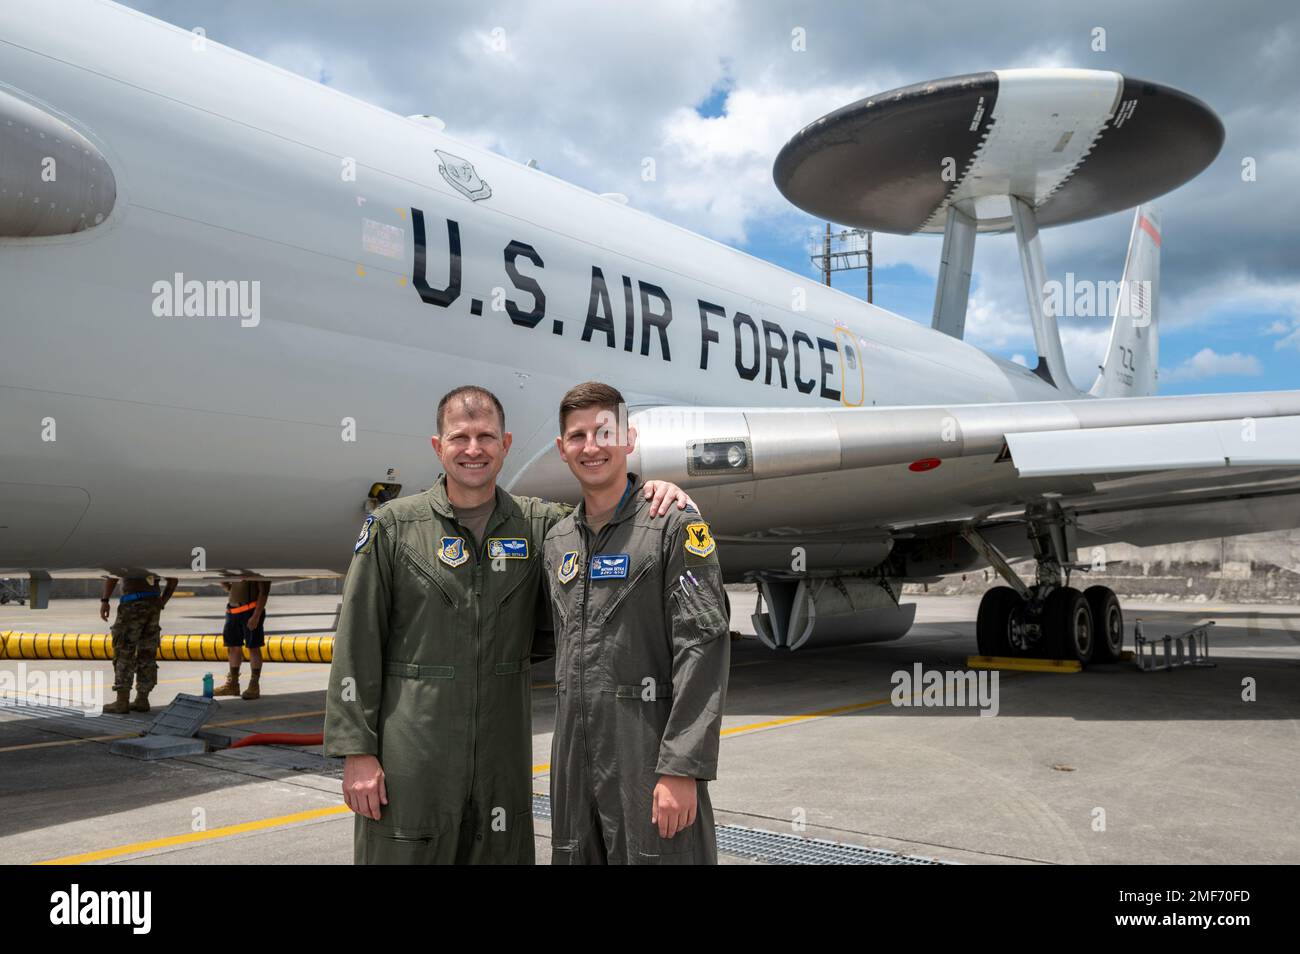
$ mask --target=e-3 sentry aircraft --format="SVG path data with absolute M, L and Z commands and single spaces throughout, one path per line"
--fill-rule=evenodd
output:
M 52 571 L 278 577 L 346 567 L 360 515 L 393 494 L 426 488 L 437 474 L 428 442 L 437 397 L 453 385 L 478 382 L 502 396 L 515 442 L 502 477 L 512 491 L 572 499 L 575 488 L 553 450 L 557 398 L 576 381 L 596 377 L 621 387 L 640 433 L 635 468 L 688 486 L 713 523 L 728 578 L 759 584 L 758 634 L 773 648 L 902 636 L 915 608 L 899 604 L 900 584 L 990 564 L 1008 580 L 985 597 L 976 626 L 983 651 L 1105 659 L 1119 650 L 1123 612 L 1110 590 L 1068 586 L 1077 556 L 1115 541 L 1150 544 L 1300 525 L 1300 391 L 1156 398 L 1160 221 L 1147 202 L 1206 168 L 1223 143 L 1223 126 L 1202 102 L 1170 88 L 1103 71 L 1017 70 L 969 75 L 891 91 L 831 113 L 796 134 L 775 161 L 776 184 L 796 205 L 826 219 L 877 230 L 945 234 L 933 326 L 925 327 L 533 169 L 452 139 L 432 120 L 401 117 L 121 6 L 98 0 L 0 6 L 0 568 L 31 575 L 40 604 Z M 1106 360 L 1087 394 L 1070 384 L 1046 281 L 1038 229 L 1138 206 Z M 962 340 L 976 234 L 1011 230 L 1017 236 L 1039 361 L 1031 371 Z M 1033 556 L 1037 578 L 1023 581 L 1006 561 Z

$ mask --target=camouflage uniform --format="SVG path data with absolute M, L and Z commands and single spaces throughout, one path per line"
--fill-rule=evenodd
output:
M 706 780 L 716 778 L 721 719 L 729 668 L 729 608 L 714 542 L 707 525 L 692 507 L 653 521 L 636 480 L 608 524 L 594 534 L 585 522 L 585 504 L 547 533 L 544 548 L 545 566 L 554 613 L 556 648 L 555 672 L 557 708 L 551 755 L 552 845 L 554 864 L 716 864 L 716 836 Z M 661 837 L 650 810 L 653 790 L 662 774 L 696 779 L 697 815 L 695 822 L 669 839 Z
M 157 657 L 161 636 L 160 618 L 161 610 L 159 596 L 119 603 L 111 632 L 114 657 L 114 691 L 129 691 L 134 677 L 137 692 L 147 694 L 157 685 Z

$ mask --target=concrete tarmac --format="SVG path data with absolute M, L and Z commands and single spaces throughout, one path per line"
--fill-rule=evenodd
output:
M 963 670 L 975 647 L 976 597 L 919 597 L 917 624 L 906 638 L 890 643 L 816 648 L 776 656 L 751 635 L 752 587 L 732 589 L 733 627 L 747 637 L 734 642 L 719 779 L 710 786 L 719 822 L 961 863 L 1300 863 L 1300 738 L 1300 607 L 1125 603 L 1130 649 L 1133 618 L 1141 616 L 1148 636 L 1180 632 L 1207 618 L 1217 621 L 1210 649 L 1216 668 L 1140 674 L 1131 663 L 1094 667 L 1077 674 L 1003 672 L 996 685 L 996 716 L 980 716 L 978 706 L 893 705 L 896 673 Z M 110 754 L 108 743 L 148 723 L 149 716 L 54 719 L 30 704 L 43 679 L 60 677 L 60 706 L 95 702 L 97 673 L 105 702 L 113 679 L 109 662 L 2 662 L 0 673 L 0 863 L 350 863 L 352 820 L 340 797 L 341 766 L 314 748 L 241 748 L 148 763 Z M 321 732 L 328 666 L 266 664 L 260 700 L 226 699 L 209 725 L 227 732 Z M 41 612 L 14 605 L 0 607 L 0 629 L 27 632 L 106 632 L 94 600 L 67 600 Z M 337 598 L 330 596 L 273 597 L 266 626 L 270 634 L 328 632 Z M 554 701 L 549 665 L 534 670 L 534 791 L 545 794 Z M 224 599 L 176 597 L 162 616 L 165 633 L 219 633 Z M 162 662 L 154 711 L 178 692 L 199 693 L 205 671 L 223 681 L 224 664 Z M 538 861 L 549 861 L 549 825 L 537 820 Z M 724 864 L 750 860 L 723 854 Z

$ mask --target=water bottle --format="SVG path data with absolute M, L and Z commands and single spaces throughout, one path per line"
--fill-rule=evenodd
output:
M 213 674 L 209 672 L 204 675 L 203 680 L 203 696 L 206 698 L 214 698 L 214 685 Z

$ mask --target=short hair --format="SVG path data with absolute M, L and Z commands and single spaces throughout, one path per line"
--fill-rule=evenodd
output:
M 572 411 L 592 407 L 598 407 L 618 414 L 620 407 L 627 405 L 623 396 L 615 387 L 600 382 L 590 381 L 575 386 L 566 393 L 561 400 L 559 408 L 559 424 L 561 437 L 563 436 L 567 415 Z
M 441 435 L 448 405 L 455 400 L 460 400 L 466 409 L 472 416 L 492 406 L 499 418 L 503 434 L 505 427 L 505 414 L 501 401 L 490 391 L 477 385 L 464 385 L 453 389 L 443 396 L 437 405 L 437 431 Z

